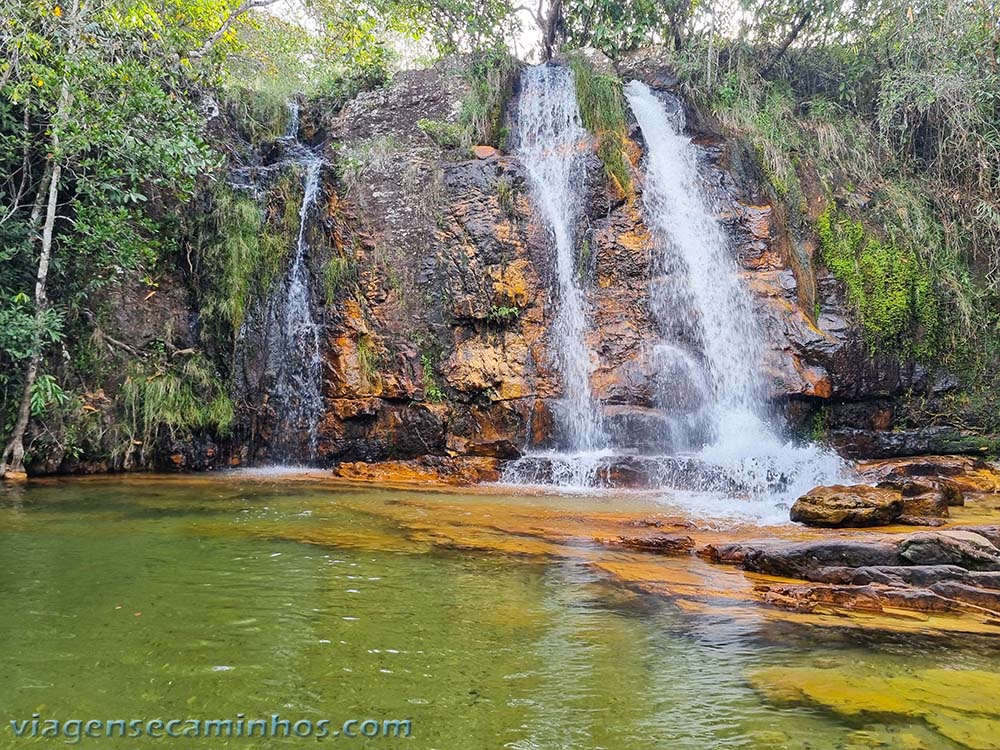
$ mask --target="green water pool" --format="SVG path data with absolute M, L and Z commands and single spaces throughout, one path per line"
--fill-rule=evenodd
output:
M 195 481 L 71 480 L 0 487 L 0 748 L 66 748 L 65 739 L 16 737 L 9 721 L 30 719 L 234 719 L 237 715 L 319 721 L 407 719 L 410 737 L 244 738 L 82 738 L 77 746 L 97 750 L 157 748 L 411 748 L 415 750 L 556 750 L 698 750 L 740 748 L 962 747 L 919 717 L 848 716 L 821 708 L 771 700 L 753 688 L 751 676 L 766 666 L 814 667 L 902 676 L 926 669 L 1000 671 L 1000 651 L 987 639 L 852 634 L 679 612 L 668 600 L 627 590 L 583 562 L 414 546 L 390 521 L 365 509 L 395 502 L 402 491 L 368 490 L 235 475 Z M 358 543 L 317 543 L 311 532 L 335 527 Z M 510 497 L 509 503 L 586 503 L 592 500 Z M 295 530 L 280 540 L 248 531 L 263 525 Z

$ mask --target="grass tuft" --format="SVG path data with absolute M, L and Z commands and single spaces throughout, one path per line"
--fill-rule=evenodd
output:
M 608 177 L 624 195 L 631 189 L 631 178 L 626 155 L 627 127 L 621 81 L 618 77 L 600 74 L 581 53 L 572 53 L 567 58 L 574 77 L 578 104 L 584 125 L 597 139 L 597 150 Z

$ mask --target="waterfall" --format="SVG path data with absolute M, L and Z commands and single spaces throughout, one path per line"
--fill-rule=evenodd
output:
M 650 307 L 664 329 L 671 324 L 688 334 L 702 354 L 703 410 L 707 419 L 708 441 L 717 441 L 732 432 L 756 432 L 764 427 L 765 395 L 760 376 L 763 346 L 748 291 L 740 281 L 727 238 L 703 194 L 699 174 L 697 149 L 683 133 L 683 110 L 679 105 L 669 109 L 643 84 L 634 80 L 625 87 L 625 93 L 647 144 L 645 188 L 643 194 L 643 215 L 656 243 L 651 272 Z M 693 368 L 684 341 L 669 341 L 664 348 L 675 353 L 689 371 Z M 672 277 L 672 283 L 662 282 L 664 276 Z
M 299 211 L 299 225 L 294 253 L 282 284 L 270 301 L 269 318 L 270 334 L 268 364 L 275 374 L 269 397 L 276 417 L 270 442 L 270 456 L 273 460 L 293 462 L 316 460 L 318 444 L 317 426 L 323 412 L 322 382 L 321 327 L 313 314 L 309 252 L 309 224 L 313 217 L 320 191 L 322 159 L 298 140 L 298 105 L 293 102 L 290 106 L 290 120 L 284 139 L 287 143 L 290 164 L 302 170 L 303 196 Z M 307 436 L 307 455 L 302 456 L 303 434 Z
M 606 440 L 600 415 L 592 396 L 589 379 L 594 365 L 585 339 L 589 328 L 587 303 L 580 284 L 575 241 L 575 226 L 582 210 L 585 174 L 584 151 L 580 145 L 589 142 L 590 136 L 582 125 L 572 73 L 568 68 L 546 64 L 526 70 L 522 76 L 522 88 L 517 115 L 516 152 L 527 173 L 531 197 L 546 226 L 554 253 L 555 267 L 556 317 L 552 328 L 563 385 L 563 395 L 556 414 L 560 440 L 573 453 L 589 452 L 603 448 Z
M 728 240 L 702 188 L 698 166 L 698 151 L 684 132 L 683 109 L 675 98 L 669 106 L 642 83 L 634 80 L 625 87 L 625 95 L 646 141 L 643 213 L 656 242 L 649 305 L 662 331 L 680 331 L 674 340 L 667 338 L 656 347 L 661 380 L 672 380 L 679 369 L 687 382 L 693 380 L 699 403 L 683 424 L 682 445 L 701 444 L 695 455 L 717 469 L 721 482 L 741 486 L 749 497 L 772 501 L 792 499 L 815 485 L 832 481 L 842 473 L 839 458 L 814 446 L 796 447 L 782 440 L 769 419 L 762 373 L 763 337 L 752 307 L 750 293 L 741 282 Z
M 592 363 L 587 345 L 588 309 L 576 269 L 574 228 L 582 212 L 587 135 L 581 124 L 571 71 L 548 64 L 524 71 L 517 123 L 517 153 L 527 173 L 532 199 L 548 230 L 555 261 L 554 288 L 559 306 L 552 329 L 565 390 L 557 416 L 563 451 L 529 453 L 505 467 L 504 480 L 511 483 L 556 485 L 562 489 L 608 488 L 622 485 L 671 491 L 664 501 L 680 505 L 688 514 L 787 523 L 787 504 L 815 485 L 832 483 L 843 476 L 840 458 L 814 445 L 797 446 L 783 439 L 772 421 L 762 374 L 764 345 L 750 294 L 740 276 L 726 233 L 716 218 L 717 210 L 702 189 L 697 147 L 684 134 L 683 110 L 678 99 L 661 99 L 642 83 L 631 82 L 624 91 L 646 142 L 642 210 L 653 239 L 648 306 L 655 325 L 644 351 L 647 364 L 656 374 L 655 411 L 664 425 L 658 437 L 638 444 L 632 435 L 608 432 L 589 386 Z

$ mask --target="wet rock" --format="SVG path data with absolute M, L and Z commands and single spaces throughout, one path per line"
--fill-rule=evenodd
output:
M 898 521 L 904 510 L 903 498 L 900 493 L 894 490 L 861 485 L 846 486 L 834 485 L 817 487 L 802 496 L 793 504 L 790 514 L 791 520 L 813 526 L 834 527 L 863 527 L 885 525 Z
M 913 565 L 956 565 L 971 570 L 1000 570 L 1000 550 L 987 538 L 973 531 L 957 530 L 943 530 L 932 532 L 922 532 L 908 536 L 899 543 L 899 554 Z
M 164 457 L 157 462 L 156 468 L 163 471 L 204 471 L 213 469 L 221 465 L 225 465 L 223 456 L 218 445 L 207 435 L 197 435 L 188 440 L 171 440 L 168 445 Z
M 799 611 L 827 611 L 831 607 L 843 610 L 936 612 L 984 617 L 992 621 L 1000 616 L 1000 549 L 988 538 L 997 534 L 997 527 L 981 527 L 982 534 L 976 528 L 917 532 L 903 536 L 884 536 L 871 539 L 816 541 L 792 543 L 772 538 L 703 548 L 696 553 L 711 562 L 737 565 L 747 571 L 800 580 L 808 583 L 762 581 L 755 584 L 755 593 L 764 603 Z
M 694 541 L 691 537 L 679 534 L 656 533 L 651 535 L 641 536 L 621 536 L 617 538 L 616 543 L 621 546 L 644 551 L 648 551 L 668 555 L 680 555 L 687 554 L 694 546 Z
M 603 456 L 583 461 L 555 454 L 551 455 L 528 455 L 518 461 L 516 467 L 519 480 L 526 484 L 563 484 L 584 482 L 587 486 L 603 488 L 640 489 L 669 488 L 688 489 L 694 488 L 738 494 L 746 490 L 711 464 L 688 457 L 678 456 L 644 455 Z
M 859 462 L 856 467 L 857 472 L 867 480 L 877 482 L 902 482 L 913 479 L 925 484 L 937 486 L 946 494 L 950 505 L 961 505 L 959 494 L 967 491 L 976 492 L 1000 492 L 1000 470 L 993 463 L 973 457 L 957 455 L 927 455 L 881 460 L 870 460 Z
M 830 442 L 843 455 L 850 458 L 875 459 L 941 454 L 978 454 L 995 453 L 1000 445 L 997 436 L 986 436 L 970 431 L 941 426 L 933 426 L 906 430 L 893 431 L 856 429 L 835 430 L 830 435 Z
M 458 411 L 449 422 L 446 443 L 447 450 L 453 454 L 484 456 L 506 459 L 512 459 L 520 456 L 521 429 L 526 419 L 525 412 L 529 408 L 527 403 L 517 401 L 493 403 L 487 406 L 474 406 Z
M 917 478 L 892 478 L 878 482 L 876 486 L 900 492 L 904 500 L 904 513 L 916 515 L 948 516 L 947 508 L 963 506 L 965 501 L 964 494 L 959 484 L 946 478 L 932 477 L 921 477 Z M 927 512 L 919 512 L 922 507 Z
M 907 585 L 925 587 L 941 581 L 949 580 L 970 581 L 973 573 L 957 565 L 896 565 L 894 566 L 863 566 L 854 568 L 845 566 L 834 566 L 817 568 L 806 572 L 804 577 L 811 582 L 862 586 L 874 583 L 893 586 Z
M 797 578 L 808 578 L 817 569 L 833 567 L 845 567 L 849 568 L 900 565 L 905 563 L 894 544 L 883 541 L 829 540 L 795 543 L 776 540 L 761 540 L 750 542 L 707 546 L 698 551 L 699 556 L 717 563 L 738 565 L 747 571 Z
M 455 485 L 468 485 L 499 480 L 500 463 L 497 459 L 481 457 L 457 457 L 424 456 L 411 460 L 392 460 L 376 462 L 343 462 L 332 469 L 333 476 L 347 480 L 384 483 L 412 483 L 431 482 Z

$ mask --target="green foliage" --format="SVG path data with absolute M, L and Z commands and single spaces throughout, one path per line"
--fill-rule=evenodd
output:
M 845 285 L 849 302 L 857 309 L 871 349 L 883 347 L 926 359 L 936 354 L 941 313 L 932 273 L 913 251 L 883 241 L 865 232 L 862 224 L 830 208 L 820 216 L 817 227 L 824 261 L 833 274 Z
M 489 320 L 496 323 L 505 323 L 517 319 L 521 311 L 519 307 L 497 306 L 493 306 L 490 311 L 488 317 Z
M 580 53 L 574 53 L 567 58 L 573 72 L 578 103 L 583 124 L 597 138 L 597 150 L 609 178 L 622 193 L 627 193 L 632 185 L 625 149 L 627 140 L 627 124 L 624 107 L 621 81 L 618 77 L 598 73 L 587 59 Z
M 675 29 L 679 30 L 693 6 L 699 4 L 684 0 L 588 0 L 584 2 L 566 2 L 566 22 L 568 40 L 574 47 L 593 47 L 613 57 L 660 39 L 673 37 Z
M 49 308 L 40 321 L 36 316 L 29 297 L 24 292 L 18 292 L 5 299 L 0 306 L 0 352 L 6 360 L 13 363 L 27 359 L 38 345 L 43 346 L 61 341 L 63 337 L 64 316 L 57 310 Z
M 424 119 L 417 120 L 417 127 L 442 148 L 458 148 L 465 145 L 466 137 L 465 131 L 462 125 L 438 120 Z
M 325 262 L 322 269 L 322 278 L 327 305 L 333 305 L 339 293 L 344 290 L 354 287 L 358 282 L 358 270 L 356 261 L 346 256 L 340 255 L 334 255 Z
M 161 359 L 152 362 L 136 361 L 130 364 L 121 392 L 131 444 L 142 446 L 141 455 L 148 459 L 152 448 L 168 437 L 175 439 L 188 437 L 193 433 L 206 430 L 219 435 L 227 435 L 234 419 L 234 404 L 222 388 L 218 374 L 201 354 L 184 357 L 180 362 Z
M 424 389 L 425 397 L 429 402 L 438 403 L 444 401 L 445 395 L 437 381 L 434 359 L 431 355 L 427 353 L 421 354 L 422 376 L 422 384 Z
M 517 62 L 506 48 L 494 48 L 475 57 L 465 76 L 470 86 L 469 94 L 462 100 L 458 118 L 459 123 L 466 129 L 470 144 L 487 144 L 502 148 L 501 140 L 505 137 L 502 125 L 504 108 L 511 97 L 518 67 Z
M 43 416 L 50 407 L 58 408 L 65 407 L 69 402 L 71 397 L 60 385 L 53 375 L 47 374 L 41 374 L 36 379 L 31 389 L 30 402 L 31 414 L 35 417 Z
M 368 386 L 374 385 L 378 379 L 378 370 L 380 362 L 380 358 L 373 339 L 368 334 L 362 334 L 357 340 L 356 344 L 357 350 L 357 358 L 361 379 L 364 384 Z
M 258 88 L 234 86 L 225 90 L 222 105 L 233 119 L 237 130 L 252 146 L 258 146 L 275 140 L 284 134 L 289 126 L 290 114 L 288 103 L 291 93 L 277 86 L 262 86 Z
M 202 316 L 208 321 L 215 321 L 217 330 L 228 330 L 230 336 L 236 336 L 243 322 L 248 306 L 253 300 L 266 297 L 280 274 L 297 229 L 297 208 L 295 201 L 301 199 L 293 191 L 298 183 L 295 179 L 277 183 L 282 212 L 277 220 L 266 221 L 263 209 L 255 198 L 222 185 L 218 187 L 213 197 L 212 210 L 204 216 L 199 257 L 206 295 L 202 301 Z
M 829 432 L 830 413 L 827 408 L 822 407 L 814 413 L 811 421 L 810 438 L 814 443 L 822 443 L 827 439 Z

